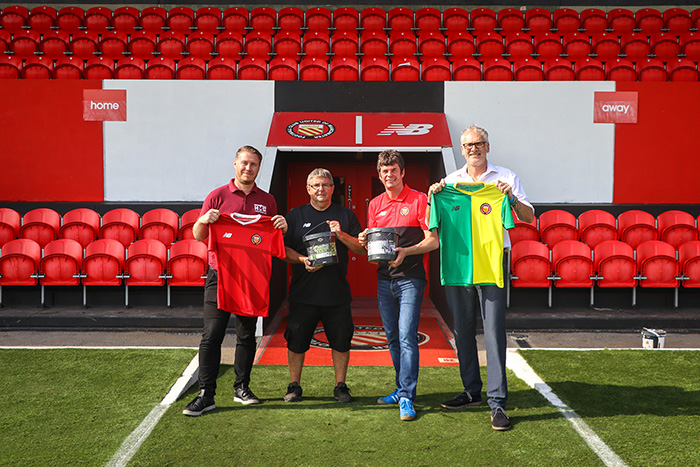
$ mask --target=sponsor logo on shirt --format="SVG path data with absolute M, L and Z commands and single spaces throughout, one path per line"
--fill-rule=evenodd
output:
M 264 205 L 258 204 L 254 204 L 254 209 L 256 213 L 267 214 L 267 207 Z
M 482 214 L 486 215 L 490 214 L 490 213 L 492 209 L 491 205 L 489 203 L 485 203 L 480 206 L 480 210 Z
M 385 210 L 386 211 L 382 211 L 377 214 L 377 218 L 378 217 L 386 216 L 387 215 L 387 211 Z
M 305 223 L 301 226 L 304 228 L 306 228 L 311 227 L 311 223 L 309 222 Z
M 405 206 L 400 209 L 400 215 L 403 216 L 407 216 L 409 213 L 409 208 Z
M 252 244 L 257 245 L 261 243 L 262 239 L 262 237 L 258 234 L 254 234 L 253 236 L 252 234 L 251 240 L 250 238 Z
M 453 206 L 451 210 L 453 211 L 457 211 L 460 210 L 460 205 L 456 205 L 454 206 Z
M 231 238 L 233 234 L 228 232 L 227 232 L 222 235 L 223 238 Z

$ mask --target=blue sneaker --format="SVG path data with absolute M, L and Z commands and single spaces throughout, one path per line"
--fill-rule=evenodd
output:
M 413 405 L 412 401 L 410 399 L 401 397 L 399 402 L 400 410 L 400 419 L 403 421 L 407 421 L 414 420 L 416 415 Z
M 384 397 L 379 398 L 377 401 L 378 404 L 396 404 L 399 402 L 399 398 L 398 394 L 399 390 L 397 387 L 393 392 L 388 395 Z

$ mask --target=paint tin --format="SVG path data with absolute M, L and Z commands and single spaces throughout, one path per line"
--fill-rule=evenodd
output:
M 378 263 L 391 261 L 396 258 L 395 248 L 398 240 L 398 234 L 396 229 L 392 228 L 373 228 L 368 230 L 367 235 L 367 245 L 368 261 Z
M 664 348 L 666 333 L 664 330 L 644 328 L 642 330 L 642 347 L 646 349 L 660 349 Z
M 307 255 L 313 266 L 332 264 L 338 263 L 338 258 L 335 241 L 335 232 L 321 232 L 304 236 L 303 238 L 307 251 Z

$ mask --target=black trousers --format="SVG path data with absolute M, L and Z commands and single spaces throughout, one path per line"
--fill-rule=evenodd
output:
M 234 368 L 236 376 L 234 388 L 247 387 L 250 382 L 250 377 L 256 350 L 256 339 L 255 334 L 258 317 L 242 317 L 217 308 L 217 271 L 210 268 L 207 275 L 204 294 L 204 326 L 199 348 L 199 387 L 212 396 L 216 393 L 216 381 L 218 376 L 221 358 L 221 348 L 229 321 L 232 315 L 235 319 L 237 341 L 236 339 Z

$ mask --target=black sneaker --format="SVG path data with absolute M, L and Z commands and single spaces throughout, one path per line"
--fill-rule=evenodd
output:
M 464 392 L 458 395 L 454 399 L 445 402 L 440 405 L 444 408 L 451 409 L 458 409 L 463 408 L 469 406 L 474 406 L 482 404 L 482 399 L 480 393 L 472 394 L 464 390 Z
M 186 407 L 183 411 L 183 414 L 190 416 L 200 416 L 204 412 L 212 410 L 216 408 L 215 402 L 213 397 L 206 396 L 204 390 L 200 390 L 199 394 Z
M 352 401 L 353 399 L 350 394 L 350 390 L 344 382 L 339 382 L 334 389 L 334 397 L 338 402 L 343 403 L 347 403 Z
M 293 382 L 288 385 L 287 392 L 284 397 L 284 402 L 297 402 L 301 401 L 302 397 L 302 389 L 298 382 Z
M 244 404 L 244 405 L 257 404 L 260 402 L 258 398 L 252 392 L 249 387 L 240 387 L 235 389 L 234 402 L 238 402 Z
M 503 431 L 509 430 L 511 428 L 511 424 L 509 418 L 502 407 L 498 407 L 491 410 L 491 415 L 492 427 L 494 430 Z

